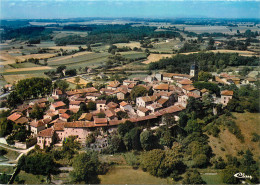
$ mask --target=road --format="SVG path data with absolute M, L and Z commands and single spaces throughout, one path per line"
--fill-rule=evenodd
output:
M 9 95 L 11 93 L 10 92 L 0 95 L 0 99 L 1 99 Z
M 30 151 L 36 147 L 34 146 L 33 146 L 27 149 L 18 149 L 10 147 L 6 145 L 0 143 L 0 147 L 10 150 L 15 151 L 20 153 L 20 155 L 14 160 L 7 161 L 1 162 L 0 161 L 0 166 L 15 166 L 16 164 L 22 156 L 27 154 Z

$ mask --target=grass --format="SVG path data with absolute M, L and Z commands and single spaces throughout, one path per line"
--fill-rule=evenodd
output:
M 33 63 L 27 62 L 23 62 L 25 63 L 17 63 L 11 64 L 9 65 L 15 68 L 23 68 L 36 67 L 40 67 L 42 66 Z
M 101 184 L 172 184 L 172 181 L 169 179 L 164 179 L 155 177 L 146 172 L 144 172 L 140 169 L 134 170 L 132 167 L 128 166 L 115 166 L 105 175 L 99 175 L 100 181 L 101 179 Z
M 38 74 L 42 74 L 42 76 L 44 72 L 51 71 L 56 71 L 56 69 L 47 69 L 43 70 L 39 70 L 25 71 L 18 71 L 8 72 L 4 72 L 3 75 L 13 75 L 28 74 L 33 74 L 37 75 Z
M 4 156 L 6 157 L 10 160 L 16 160 L 17 158 L 20 154 L 19 152 L 18 154 L 18 152 L 6 149 L 7 150 L 7 154 Z
M 203 174 L 201 175 L 202 179 L 207 183 L 205 184 L 224 184 L 222 181 L 221 175 L 219 174 L 215 175 L 215 174 L 210 175 L 212 174 Z
M 141 52 L 129 51 L 127 52 L 120 52 L 120 54 L 124 57 L 128 59 L 132 59 L 136 60 L 137 59 L 141 59 L 146 58 L 146 53 Z
M 46 177 L 41 175 L 34 175 L 21 170 L 19 174 L 18 173 L 19 183 L 15 181 L 13 184 L 46 184 Z
M 238 152 L 242 150 L 243 151 L 250 149 L 251 151 L 254 155 L 256 159 L 259 159 L 260 155 L 260 149 L 259 144 L 260 143 L 251 141 L 252 137 L 253 137 L 252 133 L 256 133 L 260 136 L 260 129 L 259 131 L 260 121 L 259 123 L 260 118 L 260 114 L 258 113 L 252 113 L 247 112 L 243 113 L 232 113 L 234 117 L 237 117 L 234 120 L 241 131 L 241 133 L 244 137 L 244 141 L 243 143 L 238 139 L 237 139 L 235 135 L 229 132 L 227 128 L 225 128 L 221 127 L 221 132 L 219 133 L 219 137 L 217 137 L 209 136 L 209 145 L 210 145 L 212 149 L 214 154 L 216 154 L 216 157 L 220 156 L 225 159 L 227 154 L 235 156 L 237 156 Z M 222 150 L 220 149 L 224 149 L 224 151 Z
M 50 58 L 48 65 L 51 66 L 68 65 L 72 65 L 79 64 L 80 62 L 81 66 L 83 64 L 87 65 L 85 64 L 89 63 L 94 64 L 106 59 L 110 54 L 106 53 L 89 53 L 87 54 L 78 56 L 67 58 L 63 60 L 59 60 L 55 61 L 55 59 L 51 60 Z
M 49 77 L 42 73 L 35 73 L 33 74 L 20 74 L 14 75 L 16 74 L 10 75 L 4 75 L 4 77 L 5 81 L 11 84 L 12 84 L 20 80 L 24 80 L 22 79 L 37 77 L 47 78 Z
M 10 166 L 0 166 L 0 171 L 1 173 L 12 174 L 14 171 L 14 167 Z

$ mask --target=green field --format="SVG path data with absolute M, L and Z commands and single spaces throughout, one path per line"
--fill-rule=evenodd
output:
M 16 63 L 8 65 L 11 66 L 13 68 L 26 68 L 35 67 L 39 67 L 42 65 L 38 65 L 33 63 L 27 62 L 23 62 L 25 63 Z
M 160 52 L 173 53 L 173 50 L 177 50 L 179 48 L 175 46 L 177 46 L 181 47 L 182 45 L 182 43 L 178 40 L 172 40 L 169 42 L 161 42 L 153 44 L 154 47 L 150 49 L 148 49 L 152 52 Z
M 128 59 L 135 59 L 133 60 L 139 59 L 146 58 L 146 53 L 140 52 L 130 51 L 128 52 L 120 52 L 120 54 L 124 57 Z
M 138 169 L 136 170 L 129 166 L 115 166 L 105 175 L 99 175 L 100 181 L 101 179 L 101 184 L 172 184 L 172 181 L 169 179 L 164 179 L 155 177 L 146 172 L 144 172 L 140 169 Z
M 12 174 L 14 171 L 14 167 L 10 166 L 0 166 L 0 173 Z
M 206 183 L 207 184 L 216 184 L 220 185 L 221 184 L 225 184 L 222 182 L 221 175 L 219 174 L 215 175 L 211 174 L 213 175 L 206 174 L 202 174 L 201 176 L 202 178 Z
M 46 184 L 46 177 L 41 175 L 34 175 L 29 173 L 23 172 L 25 171 L 20 171 L 19 175 L 18 173 L 19 182 L 15 181 L 14 182 L 13 184 Z
M 89 66 L 94 64 L 95 65 L 100 64 L 100 63 L 105 61 L 110 54 L 103 52 L 105 53 L 90 53 L 85 55 L 77 56 L 62 60 L 56 61 L 54 61 L 58 59 L 57 58 L 53 58 L 49 60 L 48 65 L 49 66 L 54 66 L 65 65 L 69 66 L 73 68 L 83 66 Z

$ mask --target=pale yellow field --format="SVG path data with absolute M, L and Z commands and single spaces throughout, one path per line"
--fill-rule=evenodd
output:
M 128 43 L 123 43 L 113 44 L 120 48 L 120 47 L 127 46 L 125 47 L 130 47 L 132 49 L 135 47 L 140 48 L 141 47 L 139 42 L 132 42 Z
M 3 76 L 6 82 L 11 84 L 15 84 L 16 83 L 20 80 L 26 79 L 28 78 L 39 77 L 48 78 L 47 76 L 41 73 L 36 73 L 38 74 L 25 74 L 9 75 L 5 75 Z
M 88 81 L 81 78 L 80 77 L 79 85 L 85 85 L 89 82 Z M 65 80 L 71 83 L 76 84 L 74 81 L 75 81 L 75 77 L 70 77 L 72 78 L 68 78 Z
M 237 53 L 242 56 L 253 56 L 258 54 L 256 53 L 251 51 L 247 51 L 235 50 L 210 50 L 210 52 L 218 53 L 216 52 L 223 53 Z
M 48 64 L 50 62 L 55 62 L 67 59 L 79 56 L 94 53 L 92 52 L 87 51 L 83 52 L 80 52 L 72 55 L 61 57 L 57 59 L 49 61 L 48 60 Z
M 37 67 L 25 68 L 11 69 L 6 69 L 5 72 L 15 72 L 28 71 L 43 70 L 53 69 L 51 68 L 53 67 L 45 66 L 40 66 L 42 67 Z
M 148 64 L 152 62 L 156 62 L 163 58 L 167 58 L 168 57 L 169 58 L 175 55 L 173 54 L 151 54 L 148 56 L 148 60 L 147 60 L 141 63 Z

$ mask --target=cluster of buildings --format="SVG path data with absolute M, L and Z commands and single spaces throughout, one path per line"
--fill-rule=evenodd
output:
M 189 98 L 193 97 L 197 99 L 201 99 L 205 95 L 210 93 L 207 89 L 200 90 L 194 87 L 192 79 L 196 74 L 196 67 L 191 67 L 191 75 L 170 73 L 157 74 L 148 76 L 143 80 L 125 80 L 121 83 L 118 81 L 112 81 L 108 82 L 106 88 L 98 90 L 93 87 L 68 91 L 64 92 L 58 89 L 54 89 L 51 97 L 43 98 L 33 101 L 28 104 L 24 104 L 17 107 L 8 118 L 10 120 L 17 124 L 25 124 L 31 131 L 32 137 L 37 137 L 37 144 L 42 148 L 55 144 L 60 143 L 70 136 L 76 136 L 78 141 L 84 143 L 88 135 L 99 128 L 101 133 L 105 134 L 105 130 L 109 132 L 113 132 L 119 124 L 128 120 L 139 125 L 145 125 L 148 121 L 151 123 L 160 123 L 163 115 L 168 114 L 173 114 L 178 120 L 178 114 L 185 109 Z M 221 97 L 213 96 L 215 102 L 225 105 L 232 99 L 233 91 L 221 91 Z M 36 104 L 41 108 L 45 109 L 43 119 L 38 120 L 34 119 L 32 120 L 29 116 L 33 108 Z M 131 91 L 138 86 L 146 89 L 148 93 L 146 95 L 139 97 L 134 101 L 129 98 Z M 83 103 L 87 105 L 91 102 L 95 102 L 95 109 L 87 112 L 83 112 L 76 121 L 72 116 L 73 114 L 78 113 Z M 116 96 L 118 100 L 117 102 L 103 100 L 99 98 L 104 95 L 109 96 Z M 60 100 L 66 97 L 70 102 L 67 104 Z M 121 117 L 122 114 L 128 116 Z

